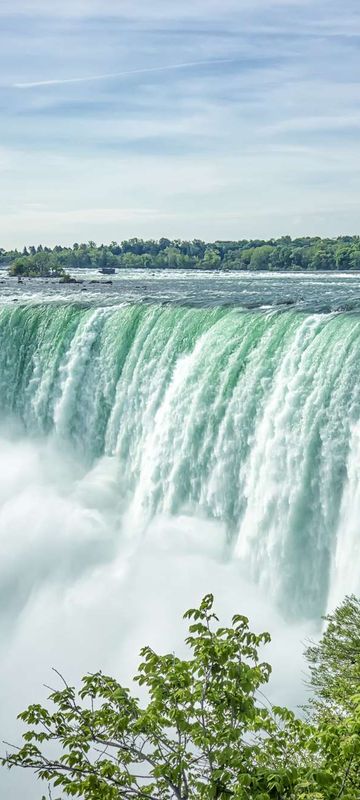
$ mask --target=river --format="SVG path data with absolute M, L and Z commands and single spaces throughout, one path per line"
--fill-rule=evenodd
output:
M 259 274 L 127 271 L 111 277 L 77 271 L 78 284 L 60 285 L 57 281 L 0 279 L 0 478 L 0 531 L 1 739 L 19 736 L 12 718 L 25 704 L 46 695 L 40 684 L 51 682 L 50 667 L 55 665 L 72 681 L 88 670 L 103 668 L 127 680 L 135 668 L 139 647 L 146 643 L 168 650 L 180 647 L 182 637 L 181 612 L 212 590 L 221 613 L 245 612 L 257 628 L 270 629 L 275 637 L 269 656 L 275 673 L 271 691 L 278 702 L 301 701 L 301 652 L 306 635 L 318 631 L 320 617 L 350 592 L 359 592 L 360 501 L 360 279 L 355 274 Z M 0 779 L 3 795 L 31 800 L 42 795 L 30 776 L 1 774 Z

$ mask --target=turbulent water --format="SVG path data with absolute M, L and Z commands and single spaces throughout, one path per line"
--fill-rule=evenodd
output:
M 118 504 L 131 509 L 132 523 L 143 528 L 157 513 L 190 514 L 225 523 L 229 555 L 247 562 L 253 576 L 293 614 L 315 615 L 324 610 L 328 594 L 338 583 L 341 589 L 356 589 L 357 573 L 347 585 L 353 561 L 352 536 L 347 530 L 349 518 L 357 517 L 357 474 L 360 403 L 360 317 L 343 314 L 306 314 L 296 311 L 247 311 L 236 308 L 200 309 L 151 305 L 97 307 L 65 303 L 4 307 L 0 313 L 0 406 L 2 415 L 17 417 L 31 436 L 51 435 L 61 448 L 69 447 L 88 466 L 104 455 L 116 458 Z M 346 501 L 346 522 L 340 506 Z M 337 554 L 337 545 L 349 552 Z
M 143 643 L 161 620 L 164 638 L 172 638 L 173 615 L 196 600 L 200 592 L 216 589 L 223 609 L 253 611 L 262 619 L 266 605 L 273 605 L 271 621 L 280 628 L 278 613 L 293 624 L 286 631 L 287 643 L 299 620 L 316 620 L 347 593 L 359 590 L 360 434 L 360 316 L 357 308 L 358 278 L 264 278 L 261 296 L 261 276 L 241 280 L 204 276 L 193 279 L 181 305 L 168 275 L 156 279 L 152 303 L 148 286 L 115 283 L 111 290 L 84 283 L 89 295 L 35 285 L 7 286 L 0 312 L 0 409 L 2 424 L 0 507 L 2 630 L 7 652 L 1 671 L 6 694 L 21 661 L 29 658 L 36 675 L 41 673 L 47 648 L 57 660 L 61 652 L 70 671 L 117 664 L 125 645 Z

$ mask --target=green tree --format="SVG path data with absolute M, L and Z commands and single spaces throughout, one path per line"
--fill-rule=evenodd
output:
M 305 655 L 309 665 L 310 673 L 310 687 L 313 693 L 311 708 L 320 714 L 329 713 L 342 716 L 353 709 L 353 696 L 360 692 L 360 600 L 354 596 L 348 596 L 344 601 L 333 613 L 325 617 L 326 626 L 323 636 L 318 644 L 313 644 L 307 648 Z
M 39 276 L 52 274 L 54 263 L 61 264 L 64 270 L 80 268 L 98 268 L 105 256 L 111 259 L 111 264 L 116 267 L 189 269 L 193 268 L 245 270 L 321 270 L 360 269 L 360 237 L 339 237 L 335 239 L 321 239 L 317 237 L 303 237 L 292 240 L 288 235 L 278 239 L 262 240 L 216 241 L 212 243 L 206 243 L 200 240 L 187 241 L 162 238 L 158 241 L 133 238 L 119 244 L 113 241 L 109 246 L 103 245 L 97 246 L 93 240 L 88 243 L 75 243 L 72 248 L 56 245 L 52 250 L 46 246 L 24 248 L 24 252 L 0 250 L 0 263 L 10 267 L 21 257 L 28 257 L 28 264 L 22 274 Z M 38 256 L 44 258 L 40 262 Z
M 9 274 L 12 276 L 20 276 L 29 274 L 29 270 L 28 257 L 24 257 L 18 258 L 14 261 L 12 263 L 9 270 Z
M 260 690 L 268 680 L 272 668 L 259 659 L 259 648 L 269 641 L 269 635 L 251 633 L 246 617 L 234 615 L 231 627 L 217 627 L 212 595 L 207 595 L 199 607 L 184 614 L 190 621 L 188 639 L 189 659 L 179 659 L 174 654 L 158 655 L 148 646 L 141 651 L 142 660 L 136 680 L 147 691 L 148 701 L 144 706 L 115 680 L 100 673 L 84 677 L 79 694 L 67 685 L 49 696 L 56 708 L 51 711 L 38 705 L 31 706 L 19 717 L 30 727 L 24 735 L 24 747 L 6 756 L 3 763 L 10 767 L 19 766 L 32 769 L 44 780 L 60 787 L 66 796 L 81 796 L 87 800 L 113 800 L 119 798 L 150 798 L 154 800 L 200 800 L 204 798 L 263 800 L 290 798 L 299 773 L 291 762 L 294 744 L 302 734 L 302 727 L 288 711 L 266 708 Z M 54 758 L 53 742 L 61 746 L 61 756 Z
M 202 264 L 204 268 L 211 269 L 215 269 L 221 267 L 221 257 L 218 251 L 214 248 L 207 248 L 204 256 Z
M 273 247 L 271 246 L 265 245 L 260 247 L 255 248 L 252 254 L 250 264 L 250 269 L 257 270 L 265 270 L 269 268 L 269 262 L 271 257 L 273 253 Z
M 360 269 L 360 249 L 358 245 L 353 247 L 350 249 L 349 264 L 350 269 L 355 270 L 356 270 Z
M 136 681 L 146 690 L 147 702 L 143 704 L 115 680 L 100 673 L 86 676 L 78 693 L 64 682 L 63 688 L 50 694 L 53 710 L 34 704 L 19 716 L 27 725 L 22 748 L 12 748 L 2 761 L 9 768 L 18 766 L 34 770 L 39 777 L 61 790 L 65 796 L 79 796 L 87 800 L 217 800 L 360 800 L 360 703 L 359 680 L 360 601 L 349 597 L 327 620 L 327 627 L 320 642 L 307 650 L 313 696 L 308 709 L 309 721 L 298 719 L 291 711 L 269 705 L 262 691 L 270 676 L 271 667 L 259 659 L 259 651 L 269 640 L 269 634 L 253 634 L 246 617 L 234 615 L 231 627 L 217 627 L 212 595 L 207 595 L 198 608 L 185 613 L 189 620 L 188 659 L 179 659 L 174 654 L 158 655 L 149 647 L 144 647 Z
M 350 267 L 350 252 L 349 247 L 345 244 L 339 244 L 335 250 L 335 258 L 336 268 L 339 270 L 348 270 Z
M 325 618 L 326 627 L 320 642 L 309 646 L 305 654 L 309 665 L 312 696 L 307 709 L 316 726 L 318 745 L 323 757 L 324 768 L 331 774 L 333 783 L 337 782 L 339 787 L 338 797 L 348 797 L 352 800 L 360 797 L 360 600 L 351 595 L 331 614 Z

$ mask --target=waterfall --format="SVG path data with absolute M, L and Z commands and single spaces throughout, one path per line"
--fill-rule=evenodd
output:
M 67 448 L 90 471 L 104 458 L 116 463 L 116 491 L 119 505 L 133 520 L 134 529 L 145 529 L 156 515 L 189 515 L 209 524 L 209 537 L 215 520 L 224 525 L 226 558 L 239 560 L 251 576 L 292 616 L 313 618 L 325 610 L 328 602 L 342 593 L 359 590 L 360 581 L 352 560 L 352 550 L 358 552 L 360 375 L 360 317 L 348 313 L 318 314 L 289 310 L 245 310 L 237 308 L 197 308 L 146 304 L 97 307 L 85 303 L 43 302 L 2 306 L 0 313 L 0 407 L 2 419 L 20 422 L 28 438 L 48 440 L 61 451 Z

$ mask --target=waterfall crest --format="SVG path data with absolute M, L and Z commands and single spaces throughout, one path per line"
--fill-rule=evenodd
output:
M 115 459 L 118 465 L 118 492 L 140 525 L 147 525 L 155 514 L 189 514 L 224 523 L 230 555 L 245 562 L 255 579 L 291 613 L 313 617 L 326 608 L 327 597 L 359 589 L 350 551 L 357 536 L 356 512 L 359 503 L 358 468 L 356 461 L 360 407 L 360 317 L 349 314 L 312 314 L 295 311 L 247 311 L 236 308 L 193 308 L 142 304 L 105 307 L 47 302 L 3 307 L 0 312 L 0 408 L 2 417 L 16 417 L 31 437 L 50 437 L 60 445 L 70 446 L 88 466 L 104 457 Z

